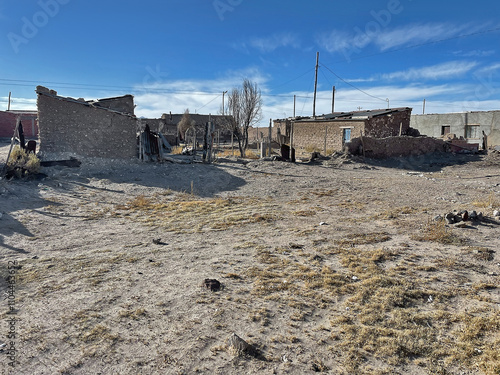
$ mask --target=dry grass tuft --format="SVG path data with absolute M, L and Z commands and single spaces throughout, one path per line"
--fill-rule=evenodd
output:
M 423 231 L 423 233 L 411 236 L 411 238 L 415 240 L 424 242 L 426 241 L 435 242 L 443 244 L 456 245 L 463 245 L 466 241 L 454 234 L 452 230 L 448 227 L 444 221 L 434 221 L 429 219 Z
M 389 234 L 385 232 L 376 233 L 378 232 L 371 232 L 373 233 L 350 234 L 347 235 L 346 238 L 338 241 L 336 241 L 337 245 L 342 246 L 352 246 L 379 243 L 389 241 L 391 238 Z
M 280 218 L 271 199 L 243 198 L 245 197 L 200 199 L 192 194 L 179 194 L 173 198 L 157 195 L 150 198 L 142 196 L 135 197 L 126 204 L 117 206 L 114 215 L 128 217 L 134 220 L 141 221 L 151 225 L 158 226 L 170 231 L 181 233 L 201 232 L 207 230 L 226 230 L 232 227 L 246 225 L 254 223 L 270 223 Z
M 474 200 L 473 204 L 475 207 L 482 208 L 500 208 L 500 200 L 496 197 L 495 192 L 491 191 L 487 199 L 475 201 Z

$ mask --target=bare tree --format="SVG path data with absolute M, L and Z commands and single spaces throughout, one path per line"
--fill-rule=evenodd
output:
M 249 127 L 259 122 L 262 117 L 262 105 L 261 92 L 258 88 L 256 83 L 252 83 L 249 79 L 245 79 L 241 88 L 234 88 L 228 96 L 228 112 L 233 118 L 231 129 L 233 134 L 237 138 L 241 157 L 245 157 L 247 146 L 248 148 L 248 131 Z
M 180 134 L 182 139 L 185 139 L 185 135 L 186 131 L 195 125 L 195 121 L 190 118 L 190 116 L 189 109 L 186 109 L 181 119 L 177 125 L 178 133 L 179 134 Z

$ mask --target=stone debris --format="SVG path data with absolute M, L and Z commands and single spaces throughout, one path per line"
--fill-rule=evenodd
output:
M 479 213 L 474 210 L 470 211 L 464 210 L 460 211 L 456 211 L 449 212 L 444 215 L 444 219 L 447 224 L 456 224 L 461 223 L 459 227 L 465 227 L 467 226 L 463 223 L 469 221 L 474 222 L 483 221 L 483 213 L 479 211 Z M 443 220 L 443 216 L 439 215 L 434 218 L 435 221 L 439 221 Z

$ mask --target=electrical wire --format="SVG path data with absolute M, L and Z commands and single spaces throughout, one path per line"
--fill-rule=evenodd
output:
M 370 94 L 363 90 L 355 86 L 349 82 L 345 80 L 334 72 L 329 68 L 326 65 L 322 64 L 322 66 L 326 68 L 329 71 L 335 76 L 343 82 L 357 90 L 363 93 L 368 96 L 382 101 L 387 102 L 387 100 Z

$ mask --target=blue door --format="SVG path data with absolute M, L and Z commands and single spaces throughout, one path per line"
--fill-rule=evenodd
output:
M 349 128 L 344 128 L 343 131 L 343 144 L 350 142 L 351 138 L 351 129 Z

